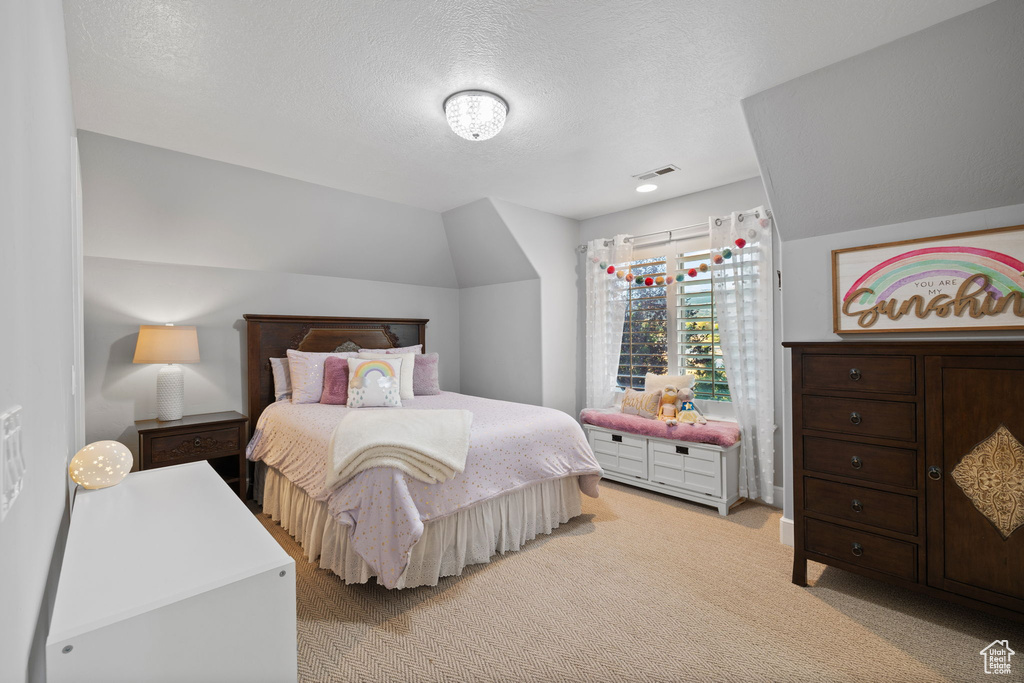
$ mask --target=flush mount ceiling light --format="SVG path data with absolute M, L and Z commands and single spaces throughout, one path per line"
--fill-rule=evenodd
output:
M 654 184 L 643 184 L 636 188 L 637 192 L 645 193 L 650 192 L 656 190 L 658 186 Z
M 475 90 L 459 91 L 448 97 L 443 104 L 448 124 L 457 135 L 467 140 L 480 141 L 492 138 L 503 128 L 508 111 L 508 105 L 502 98 L 490 92 Z

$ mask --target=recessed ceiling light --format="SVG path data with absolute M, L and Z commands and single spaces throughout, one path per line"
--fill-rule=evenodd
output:
M 458 92 L 448 97 L 443 104 L 446 118 L 453 131 L 462 138 L 473 141 L 480 141 L 490 139 L 499 133 L 504 125 L 508 110 L 508 105 L 501 97 L 486 91 L 469 90 Z
M 650 192 L 656 190 L 658 186 L 654 184 L 644 184 L 637 187 L 636 190 L 638 192 L 645 193 Z

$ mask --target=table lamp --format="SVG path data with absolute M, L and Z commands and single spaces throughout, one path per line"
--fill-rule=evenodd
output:
M 178 364 L 199 362 L 200 358 L 196 330 L 195 326 L 177 326 L 169 325 L 141 325 L 139 331 L 133 363 L 154 364 L 167 364 L 159 370 L 157 381 L 157 419 L 161 421 L 179 420 L 182 416 L 184 399 L 184 373 Z

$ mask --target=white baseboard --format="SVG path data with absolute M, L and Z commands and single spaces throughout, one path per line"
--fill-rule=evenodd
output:
M 793 520 L 784 517 L 780 519 L 780 543 L 792 547 L 795 545 L 794 536 L 794 525 Z

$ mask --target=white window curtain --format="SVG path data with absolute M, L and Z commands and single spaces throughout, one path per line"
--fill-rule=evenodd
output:
M 586 377 L 587 407 L 604 408 L 614 405 L 616 396 L 616 382 L 628 293 L 628 282 L 609 274 L 599 266 L 603 263 L 617 267 L 632 262 L 631 236 L 620 234 L 610 240 L 598 239 L 589 242 L 584 261 L 586 276 Z
M 731 395 L 741 433 L 741 451 L 739 481 L 740 495 L 749 498 L 760 498 L 767 503 L 774 503 L 774 392 L 772 280 L 772 244 L 771 221 L 763 206 L 751 211 L 709 219 L 713 256 L 723 256 L 720 263 L 712 263 L 713 290 L 719 328 L 720 342 Z

